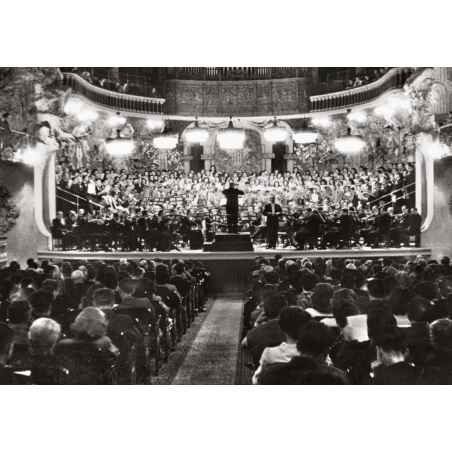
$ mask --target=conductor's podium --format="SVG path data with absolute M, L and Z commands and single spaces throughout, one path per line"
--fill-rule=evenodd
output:
M 214 239 L 212 243 L 212 252 L 223 252 L 234 251 L 245 252 L 254 250 L 252 241 L 251 240 L 250 233 L 246 233 L 232 234 L 219 232 L 215 234 Z

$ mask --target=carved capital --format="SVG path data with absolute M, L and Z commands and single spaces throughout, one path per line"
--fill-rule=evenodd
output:
M 181 161 L 191 161 L 193 160 L 193 156 L 187 155 L 182 155 L 180 158 Z
M 271 159 L 275 158 L 275 154 L 273 153 L 263 153 L 262 156 L 262 158 L 267 159 Z

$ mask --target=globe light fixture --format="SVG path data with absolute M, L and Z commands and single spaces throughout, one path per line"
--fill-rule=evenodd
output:
M 30 165 L 34 165 L 37 163 L 38 159 L 38 155 L 37 150 L 30 147 L 27 147 L 22 153 L 22 162 L 25 164 Z
M 317 126 L 326 127 L 328 127 L 331 123 L 331 121 L 329 117 L 327 116 L 319 118 L 314 118 L 312 119 L 312 123 Z
M 287 131 L 284 127 L 280 126 L 277 125 L 277 120 L 275 116 L 272 126 L 266 129 L 265 128 L 264 135 L 265 139 L 270 142 L 281 142 L 286 140 L 287 135 Z
M 146 123 L 149 128 L 154 129 L 159 129 L 161 130 L 164 126 L 164 121 L 161 119 L 148 119 Z
M 133 140 L 129 137 L 121 137 L 121 126 L 125 124 L 126 118 L 120 116 L 118 111 L 115 116 L 109 119 L 109 123 L 116 129 L 116 137 L 106 139 L 106 148 L 108 152 L 112 155 L 128 155 L 132 154 L 134 148 L 134 144 Z
M 351 135 L 351 128 L 347 128 L 347 135 L 343 137 L 340 137 L 335 140 L 335 147 L 337 151 L 345 153 L 357 153 L 361 151 L 366 145 L 365 141 L 364 141 L 360 135 Z
M 435 141 L 430 145 L 428 149 L 428 153 L 432 156 L 433 159 L 437 160 L 442 159 L 442 158 L 450 153 L 450 151 L 449 147 L 445 144 L 438 141 Z
M 162 133 L 158 134 L 153 140 L 153 144 L 154 148 L 159 149 L 166 149 L 170 150 L 174 149 L 177 145 L 178 141 L 178 134 L 172 133 L 170 126 L 166 125 Z
M 245 139 L 245 131 L 242 129 L 235 128 L 232 122 L 232 116 L 231 116 L 227 127 L 223 129 L 219 129 L 217 133 L 217 140 L 221 149 L 242 149 Z
M 314 127 L 308 125 L 306 119 L 304 119 L 302 127 L 300 129 L 294 130 L 293 134 L 293 138 L 296 143 L 301 144 L 306 144 L 315 143 L 318 138 L 318 134 Z
M 391 116 L 394 112 L 394 110 L 390 107 L 386 105 L 383 105 L 379 106 L 374 109 L 374 113 L 378 116 Z
M 362 110 L 358 111 L 353 111 L 350 109 L 348 109 L 347 112 L 348 112 L 347 119 L 351 121 L 354 121 L 359 123 L 363 123 L 366 121 L 367 117 L 365 113 Z
M 98 117 L 98 113 L 94 110 L 93 110 L 86 108 L 82 108 L 76 115 L 77 119 L 81 121 L 93 121 L 97 119 Z
M 196 121 L 194 127 L 187 129 L 185 135 L 187 139 L 188 142 L 193 143 L 203 143 L 207 140 L 209 135 L 208 131 L 204 128 L 199 127 L 198 119 L 196 116 Z

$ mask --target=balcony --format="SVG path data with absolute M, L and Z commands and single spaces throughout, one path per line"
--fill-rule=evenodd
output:
M 391 91 L 403 89 L 404 84 L 408 78 L 411 70 L 408 66 L 403 68 L 396 68 L 392 69 L 381 78 L 373 83 L 348 90 L 345 90 L 333 93 L 313 96 L 310 97 L 310 112 L 320 112 L 329 111 L 352 107 L 358 105 L 367 103 L 375 100 L 384 94 Z
M 109 108 L 114 110 L 144 114 L 163 114 L 163 105 L 166 99 L 139 96 L 135 95 L 110 91 L 94 85 L 90 83 L 77 74 L 68 72 L 63 72 L 63 84 L 71 88 L 74 92 L 79 94 L 95 104 Z
M 166 71 L 166 80 L 187 80 L 210 81 L 236 81 L 259 80 L 265 80 L 291 78 L 310 77 L 312 68 L 306 67 L 169 67 Z

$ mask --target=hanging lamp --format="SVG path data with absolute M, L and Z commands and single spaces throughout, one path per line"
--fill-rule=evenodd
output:
M 204 143 L 208 138 L 209 134 L 207 130 L 207 129 L 200 127 L 198 121 L 198 117 L 196 117 L 196 121 L 194 127 L 187 129 L 185 133 L 188 142 L 193 143 Z
M 242 149 L 245 139 L 245 130 L 234 127 L 231 116 L 227 127 L 223 129 L 219 129 L 217 133 L 217 140 L 219 144 L 221 149 Z
M 285 141 L 287 136 L 287 131 L 284 127 L 280 126 L 277 125 L 277 120 L 275 116 L 272 126 L 266 129 L 265 128 L 264 135 L 265 139 L 270 142 L 278 142 Z

